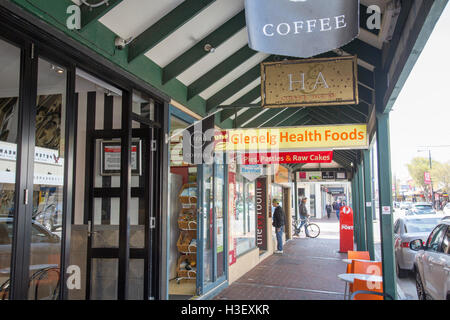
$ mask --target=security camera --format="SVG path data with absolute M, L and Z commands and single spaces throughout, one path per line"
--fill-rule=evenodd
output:
M 132 38 L 126 39 L 124 39 L 120 37 L 116 37 L 115 40 L 115 47 L 119 50 L 123 50 L 132 40 Z

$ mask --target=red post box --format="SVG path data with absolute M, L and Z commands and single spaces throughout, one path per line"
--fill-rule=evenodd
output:
M 340 210 L 340 253 L 346 253 L 349 251 L 353 251 L 354 247 L 354 241 L 353 236 L 354 238 L 353 219 L 353 211 L 351 207 L 347 206 L 343 206 Z

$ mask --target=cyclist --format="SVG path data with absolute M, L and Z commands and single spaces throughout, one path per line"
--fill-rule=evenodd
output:
M 301 229 L 303 225 L 305 229 L 305 234 L 308 235 L 307 227 L 306 223 L 309 216 L 307 208 L 307 197 L 303 198 L 300 206 L 300 210 L 299 210 L 301 222 L 300 226 L 296 228 L 295 233 L 295 235 L 299 235 Z

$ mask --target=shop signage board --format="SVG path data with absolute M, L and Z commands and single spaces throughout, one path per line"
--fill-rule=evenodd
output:
M 340 47 L 348 43 L 359 35 L 359 0 L 249 0 L 245 0 L 245 7 L 249 43 L 249 47 L 257 51 L 280 55 L 304 58 L 311 57 Z
M 316 172 L 308 172 L 307 175 L 308 178 L 307 179 L 311 181 L 318 181 L 322 180 L 322 175 L 320 171 Z
M 261 165 L 241 165 L 240 168 L 240 174 L 244 177 L 248 179 L 249 181 L 253 181 L 259 177 L 263 174 L 263 166 Z
M 336 172 L 336 179 L 347 179 L 347 175 L 346 172 Z
M 340 187 L 328 187 L 328 192 L 334 195 L 344 194 L 345 192 L 344 188 Z
M 312 151 L 348 149 L 368 149 L 367 124 L 344 124 L 342 125 L 314 126 L 290 127 L 268 128 L 246 129 L 233 129 L 222 131 L 216 133 L 221 139 L 216 139 L 215 150 L 217 151 L 236 152 L 240 151 L 245 152 L 285 152 Z
M 326 172 L 325 170 L 323 173 L 322 171 L 322 179 L 325 180 L 335 180 L 335 172 L 331 171 Z
M 343 56 L 345 57 L 311 59 L 297 60 L 289 60 L 278 62 L 269 62 L 261 64 L 261 74 L 262 84 L 261 86 L 262 106 L 270 108 L 301 107 L 308 107 L 332 105 L 350 105 L 359 103 L 358 93 L 357 66 L 357 58 L 354 56 Z
M 257 241 L 257 245 L 260 250 L 267 250 L 267 227 L 266 223 L 267 219 L 266 220 L 267 212 L 267 177 L 261 177 L 256 180 L 256 184 L 255 197 L 256 203 L 257 225 L 257 235 L 256 239 Z
M 285 152 L 263 153 L 245 153 L 240 155 L 242 164 L 246 165 L 249 164 L 282 164 L 305 163 L 331 163 L 333 159 L 333 151 L 319 151 L 317 152 Z
M 307 178 L 307 173 L 305 172 L 298 172 L 297 175 L 297 179 L 300 180 L 306 180 Z

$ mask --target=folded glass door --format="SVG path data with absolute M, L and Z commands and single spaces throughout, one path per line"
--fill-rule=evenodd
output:
M 199 211 L 198 220 L 199 229 L 197 242 L 199 243 L 198 252 L 199 265 L 197 282 L 198 292 L 199 296 L 205 294 L 226 280 L 227 272 L 226 264 L 227 260 L 226 213 L 226 166 L 223 164 L 199 165 L 199 196 L 198 207 Z
M 19 132 L 19 105 L 21 57 L 21 49 L 3 40 L 0 40 L 0 153 L 0 300 L 6 300 L 10 299 L 12 267 L 11 269 L 14 235 L 14 230 L 17 213 L 17 207 L 15 203 L 18 194 L 16 186 L 17 159 Z
M 61 258 L 64 204 L 64 188 L 65 148 L 65 137 L 67 70 L 52 62 L 39 57 L 37 68 L 37 90 L 34 133 L 34 156 L 30 158 L 33 168 L 33 174 L 32 203 L 33 210 L 31 224 L 29 275 L 29 282 L 28 299 L 32 300 L 49 299 L 57 299 L 59 295 L 59 287 L 61 270 Z

